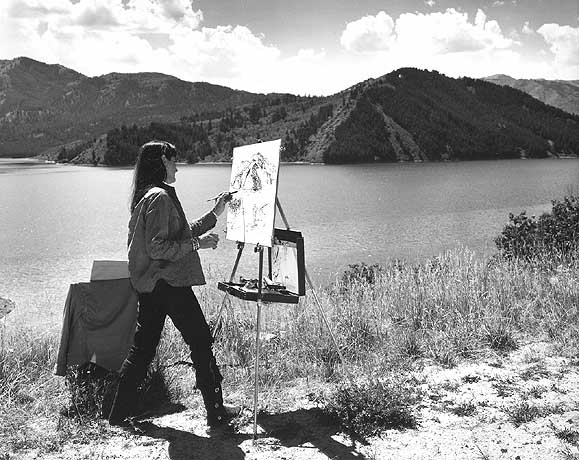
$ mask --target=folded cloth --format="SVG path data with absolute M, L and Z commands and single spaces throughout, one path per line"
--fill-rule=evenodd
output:
M 55 373 L 55 375 L 65 376 L 67 367 L 92 362 L 111 371 L 118 371 L 132 343 L 136 326 L 137 310 L 137 296 L 132 287 L 129 279 L 114 279 L 116 280 L 94 281 L 87 283 L 71 284 L 64 309 L 62 332 Z

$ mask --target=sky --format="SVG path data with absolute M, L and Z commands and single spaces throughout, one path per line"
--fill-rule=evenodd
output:
M 456 2 L 441 0 L 0 0 L 0 60 L 26 56 L 46 63 L 63 65 L 89 76 L 97 76 L 112 72 L 160 72 L 188 81 L 203 81 L 258 93 L 281 92 L 303 95 L 329 95 L 369 78 L 375 78 L 402 67 L 436 70 L 451 77 L 482 77 L 501 73 L 517 78 L 579 79 L 579 0 L 467 0 Z

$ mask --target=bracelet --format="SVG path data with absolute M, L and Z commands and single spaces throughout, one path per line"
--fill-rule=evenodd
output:
M 195 251 L 199 250 L 200 246 L 200 242 L 199 239 L 200 238 L 195 237 L 191 238 L 191 242 L 193 251 Z

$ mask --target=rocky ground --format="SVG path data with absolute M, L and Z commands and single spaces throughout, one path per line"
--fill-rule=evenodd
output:
M 358 460 L 488 459 L 521 460 L 579 459 L 579 360 L 561 357 L 551 344 L 536 341 L 527 343 L 506 356 L 495 355 L 476 362 L 466 361 L 451 369 L 433 365 L 423 366 L 415 375 L 425 395 L 414 409 L 420 420 L 419 429 L 389 430 L 364 442 L 353 441 L 336 427 L 331 425 L 307 395 L 312 392 L 312 386 L 305 384 L 288 390 L 282 399 L 294 403 L 272 411 L 270 407 L 259 415 L 259 434 L 254 443 L 251 409 L 245 410 L 233 430 L 208 434 L 199 404 L 163 415 L 157 414 L 141 421 L 140 432 L 118 428 L 107 428 L 104 436 L 86 440 L 83 444 L 64 443 L 63 447 L 51 454 L 34 452 L 0 454 L 2 460 L 41 458 L 47 460 L 106 459 L 239 460 L 319 460 L 323 459 Z M 38 422 L 37 430 L 47 429 L 53 421 Z M 274 395 L 263 395 L 264 404 Z

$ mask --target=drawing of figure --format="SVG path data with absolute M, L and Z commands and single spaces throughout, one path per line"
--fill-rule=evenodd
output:
M 257 151 L 250 160 L 242 161 L 240 167 L 235 176 L 231 184 L 232 188 L 239 189 L 248 189 L 255 192 L 263 189 L 262 178 L 259 176 L 263 176 L 267 184 L 272 184 L 274 180 L 273 173 L 275 170 L 275 166 L 267 158 Z M 246 183 L 249 178 L 251 178 L 251 184 L 249 188 L 246 187 Z
M 279 152 L 281 140 L 277 140 L 233 148 L 232 165 L 230 180 L 230 191 L 238 191 L 229 205 L 227 229 L 227 238 L 231 240 L 271 247 L 275 217 L 275 209 L 279 163 Z
M 260 206 L 254 204 L 252 211 L 252 218 L 248 225 L 252 228 L 256 228 L 261 226 L 264 220 L 265 215 L 266 211 L 265 212 L 265 208 L 269 207 L 267 203 Z

